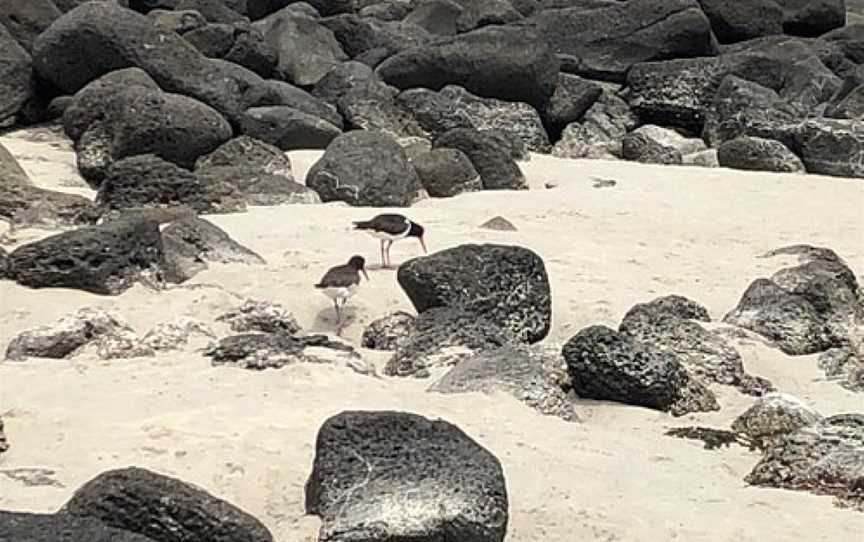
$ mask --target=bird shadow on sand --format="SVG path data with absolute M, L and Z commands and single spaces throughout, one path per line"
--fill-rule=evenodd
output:
M 399 266 L 398 264 L 385 267 L 381 263 L 376 264 L 370 264 L 364 267 L 368 272 L 376 271 L 393 272 L 397 271 Z
M 349 326 L 355 323 L 357 314 L 356 308 L 349 304 L 341 309 L 342 320 L 340 324 L 337 320 L 336 310 L 332 305 L 318 312 L 312 325 L 310 331 L 318 333 L 332 333 L 341 336 L 342 331 Z

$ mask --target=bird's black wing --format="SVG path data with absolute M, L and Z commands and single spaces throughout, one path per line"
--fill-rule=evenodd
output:
M 368 221 L 354 222 L 356 229 L 374 230 L 372 231 L 382 232 L 393 235 L 398 235 L 404 233 L 410 226 L 407 218 L 400 214 L 381 214 Z
M 353 268 L 346 266 L 338 266 L 328 270 L 316 286 L 318 288 L 334 288 L 347 287 L 358 284 L 360 280 L 358 272 Z

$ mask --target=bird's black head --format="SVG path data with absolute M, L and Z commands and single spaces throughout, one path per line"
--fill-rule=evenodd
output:
M 424 236 L 425 230 L 423 227 L 416 223 L 412 222 L 408 234 L 409 237 L 416 237 L 421 238 Z
M 368 281 L 368 276 L 365 270 L 365 260 L 362 256 L 356 255 L 349 259 L 348 266 L 355 270 L 363 273 Z

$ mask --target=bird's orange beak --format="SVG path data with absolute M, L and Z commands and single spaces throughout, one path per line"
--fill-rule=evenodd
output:
M 422 237 L 418 237 L 418 239 L 423 249 L 424 253 L 428 254 L 427 248 L 425 244 L 424 238 L 421 236 Z

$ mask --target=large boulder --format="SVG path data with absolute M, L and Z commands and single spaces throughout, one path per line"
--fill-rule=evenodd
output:
M 254 168 L 264 173 L 284 176 L 293 179 L 291 162 L 288 156 L 279 148 L 257 139 L 244 135 L 232 139 L 220 146 L 212 152 L 199 158 L 195 165 L 196 170 L 218 167 L 245 167 Z
M 743 41 L 763 36 L 783 33 L 784 10 L 773 0 L 739 0 L 735 2 L 730 2 L 723 0 L 697 0 L 711 24 L 713 31 L 719 42 L 728 43 Z
M 460 150 L 447 148 L 439 148 L 422 154 L 412 160 L 412 164 L 424 188 L 431 197 L 451 197 L 464 192 L 478 191 L 483 189 L 481 178 L 472 164 L 470 159 Z
M 421 196 L 421 185 L 402 148 L 392 137 L 376 132 L 352 131 L 339 136 L 331 142 L 321 159 L 313 165 L 307 174 L 306 185 L 318 192 L 323 201 L 343 201 L 355 206 L 408 207 Z
M 335 541 L 364 540 L 370 541 L 401 540 L 431 541 L 449 539 L 482 542 L 503 542 L 508 522 L 508 496 L 502 468 L 497 458 L 454 425 L 442 420 L 430 420 L 414 414 L 388 411 L 346 411 L 327 419 L 317 434 L 313 469 L 306 483 L 306 511 L 323 519 L 318 539 Z
M 39 75 L 65 93 L 72 94 L 103 74 L 122 68 L 137 67 L 148 73 L 164 91 L 192 97 L 212 107 L 230 119 L 234 119 L 243 108 L 242 97 L 246 84 L 223 65 L 209 60 L 180 35 L 153 24 L 148 17 L 117 5 L 112 2 L 87 2 L 64 14 L 36 39 L 33 49 L 34 66 Z
M 450 130 L 458 128 L 476 128 L 467 112 L 451 99 L 442 93 L 423 88 L 415 88 L 401 92 L 397 97 L 397 103 L 408 110 L 424 131 L 433 139 Z
M 402 264 L 397 273 L 397 280 L 419 313 L 437 307 L 457 306 L 483 317 L 509 330 L 522 340 L 531 343 L 539 342 L 548 334 L 551 322 L 551 299 L 549 281 L 543 261 L 536 253 L 524 247 L 487 244 L 481 245 L 468 244 L 444 250 L 426 257 L 412 259 Z
M 240 540 L 272 542 L 273 536 L 261 522 L 227 502 L 183 481 L 137 467 L 130 467 L 103 472 L 79 488 L 61 510 L 64 514 L 75 517 L 97 519 L 112 527 L 141 534 L 160 542 L 229 542 Z
M 456 85 L 448 85 L 441 90 L 441 94 L 458 108 L 464 111 L 473 126 L 479 130 L 498 133 L 511 139 L 519 140 L 530 152 L 548 153 L 551 148 L 549 139 L 537 110 L 525 103 L 507 102 L 491 98 L 484 98 L 476 96 Z
M 797 133 L 798 138 L 797 142 L 800 147 L 802 160 L 808 172 L 835 176 L 864 178 L 864 120 L 814 119 L 803 123 Z
M 431 40 L 431 36 L 421 27 L 405 22 L 389 22 L 353 14 L 343 14 L 323 19 L 321 23 L 332 31 L 346 53 L 353 59 L 361 59 L 365 56 L 380 54 L 387 57 L 407 49 L 420 46 Z
M 648 344 L 637 342 L 628 336 L 604 326 L 596 325 L 581 330 L 564 345 L 562 352 L 567 364 L 573 389 L 580 397 L 625 403 L 669 412 L 676 416 L 694 412 L 718 410 L 719 406 L 713 393 L 692 377 L 674 356 Z
M 846 119 L 856 119 L 864 122 L 864 82 L 851 88 L 835 101 L 831 103 L 826 111 L 826 116 L 831 118 Z M 850 82 L 850 86 L 856 82 Z
M 243 211 L 245 207 L 243 200 L 229 184 L 216 181 L 203 175 L 198 175 L 164 160 L 154 155 L 139 155 L 115 162 L 108 170 L 106 177 L 99 189 L 96 200 L 99 206 L 106 211 L 130 208 L 187 206 L 200 213 L 219 213 Z
M 759 486 L 813 491 L 818 494 L 834 495 L 843 499 L 855 499 L 861 503 L 862 465 L 864 461 L 864 416 L 857 414 L 842 414 L 828 417 L 816 424 L 806 425 L 786 436 L 768 448 L 759 462 L 745 478 L 746 483 Z
M 449 148 L 461 151 L 469 158 L 475 169 L 479 173 L 484 189 L 519 190 L 524 190 L 528 188 L 526 178 L 506 147 L 491 135 L 472 128 L 458 128 L 445 132 L 433 141 L 433 149 Z
M 329 103 L 325 100 L 306 91 L 282 81 L 272 80 L 264 80 L 254 86 L 245 96 L 249 107 L 287 106 L 302 112 L 325 120 L 339 128 L 343 128 L 343 121 L 334 104 Z
M 590 107 L 598 100 L 603 92 L 602 88 L 593 82 L 571 74 L 560 73 L 555 91 L 546 107 L 542 112 L 544 123 L 555 133 L 560 133 L 570 123 L 581 120 Z
M 6 119 L 14 117 L 24 105 L 33 95 L 31 82 L 33 70 L 30 54 L 18 43 L 2 24 L 0 24 L 0 124 L 3 124 Z
M 85 178 L 97 187 L 104 177 L 107 169 L 114 162 L 133 155 L 152 154 L 183 167 L 192 168 L 199 156 L 209 153 L 233 136 L 231 126 L 216 110 L 194 99 L 176 94 L 165 93 L 139 86 L 126 86 L 116 90 L 106 104 L 103 121 L 91 124 L 76 143 L 76 147 L 79 169 Z
M 783 31 L 788 34 L 804 36 L 818 36 L 836 28 L 843 27 L 846 23 L 846 0 L 774 0 L 784 12 L 783 23 Z
M 161 265 L 163 258 L 162 245 L 158 222 L 149 220 L 117 220 L 96 226 L 86 227 L 52 236 L 18 247 L 9 256 L 9 276 L 20 284 L 35 288 L 54 287 L 78 289 L 104 295 L 115 295 L 123 292 L 138 280 Z
M 311 86 L 318 82 L 330 69 L 341 62 L 349 59 L 348 55 L 343 51 L 333 32 L 321 24 L 317 19 L 290 9 L 283 9 L 253 24 L 263 35 L 265 40 L 276 50 L 278 57 L 275 72 L 279 79 L 301 86 Z
M 530 24 L 551 43 L 554 50 L 562 59 L 562 70 L 594 78 L 618 81 L 623 81 L 628 68 L 640 62 L 670 58 L 706 56 L 716 54 L 717 48 L 709 22 L 696 0 L 635 0 L 628 2 L 589 3 L 562 9 L 542 10 L 530 19 Z
M 51 0 L 30 0 L 25 2 L 11 0 L 0 4 L 0 25 L 6 28 L 23 48 L 28 51 L 32 50 L 33 43 L 37 36 L 48 28 L 62 13 Z
M 35 514 L 29 513 L 0 511 L 0 540 L 4 541 L 27 542 L 155 542 L 153 539 L 128 531 L 114 528 L 94 518 L 82 518 L 60 514 Z
M 381 63 L 376 70 L 384 81 L 401 89 L 423 87 L 438 90 L 449 84 L 458 85 L 479 96 L 527 103 L 541 108 L 554 92 L 559 69 L 554 53 L 542 35 L 527 27 L 488 26 L 459 36 L 447 37 L 397 54 Z
M 781 142 L 757 137 L 742 136 L 722 143 L 717 150 L 718 163 L 722 167 L 745 170 L 797 173 L 805 172 L 805 168 L 800 158 Z
M 552 153 L 555 157 L 568 158 L 594 158 L 611 159 L 623 157 L 623 138 L 638 125 L 639 120 L 625 101 L 613 92 L 604 90 L 596 102 L 587 110 L 581 121 L 570 123 L 565 127 L 560 139 L 553 148 Z
M 649 344 L 673 355 L 682 366 L 701 382 L 707 385 L 718 384 L 734 386 L 744 393 L 758 396 L 771 389 L 771 383 L 761 377 L 754 377 L 745 372 L 741 356 L 728 339 L 705 328 L 704 323 L 710 321 L 707 310 L 697 303 L 681 296 L 671 295 L 658 298 L 646 303 L 637 304 L 626 313 L 619 327 L 619 332 L 643 344 Z
M 324 149 L 342 132 L 340 128 L 324 119 L 284 105 L 249 108 L 245 111 L 241 123 L 241 129 L 245 134 L 263 141 L 284 150 L 309 149 Z

